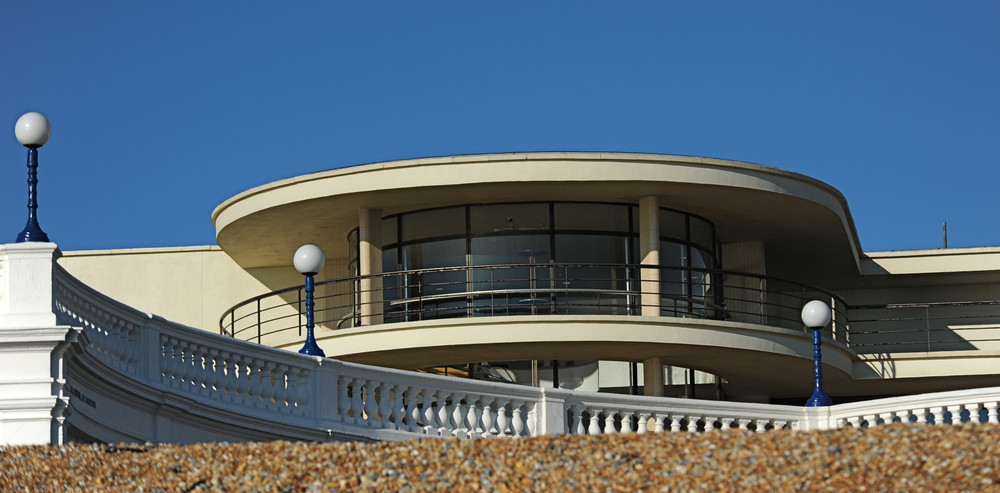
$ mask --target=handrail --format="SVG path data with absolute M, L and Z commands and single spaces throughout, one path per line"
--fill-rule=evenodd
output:
M 559 263 L 526 264 L 462 266 L 390 272 L 371 275 L 337 278 L 316 283 L 316 324 L 327 329 L 431 319 L 509 315 L 578 314 L 638 316 L 653 313 L 666 317 L 695 318 L 736 321 L 801 330 L 800 308 L 811 299 L 825 299 L 834 309 L 834 321 L 826 335 L 847 344 L 849 340 L 847 303 L 835 293 L 819 287 L 775 276 L 710 269 L 619 264 Z M 233 306 L 220 317 L 220 334 L 261 343 L 288 331 L 301 329 L 300 287 L 289 287 L 253 297 Z M 643 305 L 643 294 L 650 289 L 647 279 L 659 277 L 659 292 L 655 305 Z M 368 292 L 359 291 L 362 285 L 373 286 Z
M 995 348 L 1000 347 L 1000 300 L 974 300 L 970 301 L 887 303 L 850 306 L 853 338 L 853 346 L 858 353 L 913 352 L 927 352 Z

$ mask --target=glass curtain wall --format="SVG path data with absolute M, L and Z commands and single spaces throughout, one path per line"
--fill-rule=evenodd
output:
M 401 272 L 398 276 L 388 275 L 385 279 L 386 322 L 474 316 L 559 313 L 627 314 L 639 310 L 634 306 L 638 277 L 634 265 L 638 260 L 638 207 L 631 204 L 560 202 L 537 202 L 458 206 L 419 211 L 383 217 L 383 273 Z M 709 273 L 682 269 L 690 267 L 712 269 L 718 267 L 717 246 L 713 224 L 699 217 L 661 208 L 661 247 L 663 315 L 701 317 L 707 304 L 702 300 L 713 291 Z

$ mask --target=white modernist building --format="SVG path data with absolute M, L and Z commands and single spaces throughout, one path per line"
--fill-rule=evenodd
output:
M 818 428 L 899 420 L 996 421 L 995 388 L 1000 382 L 1000 247 L 864 253 L 845 199 L 835 188 L 803 175 L 744 162 L 670 155 L 615 153 L 513 153 L 416 159 L 334 169 L 266 184 L 227 199 L 213 212 L 219 246 L 64 252 L 45 242 L 8 245 L 3 249 L 0 330 L 49 330 L 39 350 L 55 360 L 43 381 L 66 382 L 51 394 L 52 440 L 163 440 L 300 438 L 317 439 L 391 439 L 419 434 L 473 436 L 726 428 Z M 317 278 L 316 336 L 328 359 L 298 355 L 304 335 L 302 278 L 291 265 L 292 254 L 301 244 L 317 244 L 328 258 Z M 837 405 L 820 410 L 799 408 L 813 389 L 813 343 L 799 311 L 814 298 L 833 307 L 833 320 L 822 332 L 824 387 Z M 17 300 L 20 267 L 49 280 L 28 300 Z M 16 318 L 19 303 L 43 304 L 37 319 Z

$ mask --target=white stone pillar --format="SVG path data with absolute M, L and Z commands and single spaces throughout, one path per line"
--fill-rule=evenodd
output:
M 65 444 L 64 412 L 69 399 L 63 394 L 64 376 L 63 353 L 76 338 L 78 330 L 67 326 L 58 326 L 53 308 L 53 266 L 58 253 L 55 243 L 28 242 L 15 244 L 0 245 L 0 360 L 4 369 L 0 374 L 0 445 L 45 444 Z
M 650 196 L 639 199 L 639 218 L 640 264 L 643 266 L 640 273 L 641 301 L 641 315 L 646 316 L 660 316 L 660 242 L 659 219 L 659 206 L 658 197 Z
M 662 397 L 664 394 L 664 367 L 662 358 L 649 358 L 643 361 L 644 395 L 649 396 L 658 396 Z
M 649 196 L 639 199 L 639 219 L 640 263 L 643 266 L 640 273 L 641 285 L 641 316 L 660 316 L 660 239 L 659 202 L 657 196 Z M 663 396 L 664 378 L 663 362 L 661 358 L 650 358 L 643 361 L 644 394 L 648 396 Z
M 359 209 L 359 275 L 364 276 L 382 273 L 382 267 L 381 209 Z M 375 325 L 383 323 L 383 304 L 382 281 L 380 277 L 362 277 L 360 283 L 360 316 L 362 326 Z

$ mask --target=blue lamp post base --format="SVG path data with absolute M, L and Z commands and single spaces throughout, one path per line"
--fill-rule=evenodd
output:
M 46 233 L 42 231 L 37 220 L 37 174 L 38 162 L 37 157 L 38 155 L 37 146 L 28 147 L 28 157 L 27 161 L 28 173 L 28 218 L 25 227 L 17 236 L 15 243 L 28 242 L 48 242 L 49 239 Z
M 326 357 L 325 353 L 318 345 L 314 336 L 314 276 L 311 274 L 305 274 L 305 281 L 306 309 L 306 326 L 307 330 L 306 339 L 304 345 L 299 351 L 299 353 L 308 355 Z
M 814 363 L 814 390 L 812 395 L 807 401 L 805 407 L 813 407 L 828 406 L 832 405 L 832 401 L 825 393 L 822 387 L 821 350 L 821 328 L 812 328 L 813 335 Z

